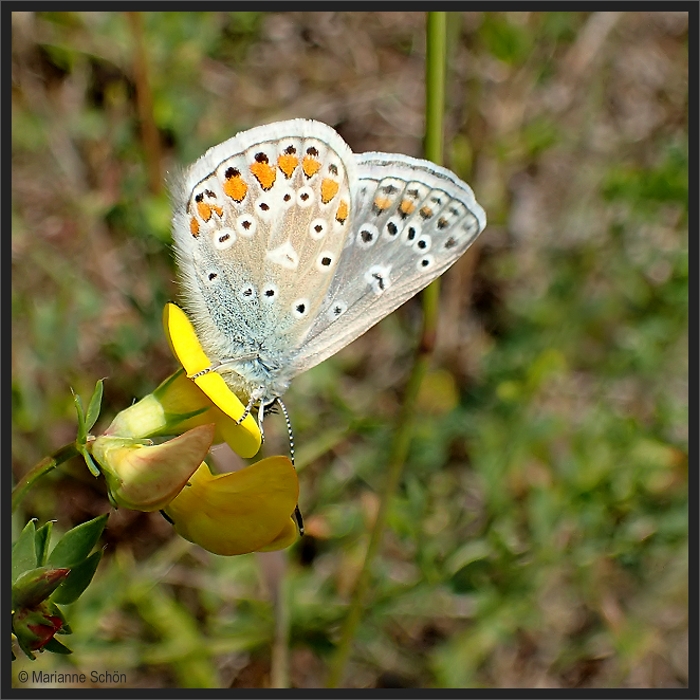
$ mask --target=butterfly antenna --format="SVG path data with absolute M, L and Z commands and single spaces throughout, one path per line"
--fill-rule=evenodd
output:
M 277 396 L 276 401 L 282 411 L 284 416 L 287 428 L 290 452 L 290 458 L 293 466 L 295 465 L 294 446 L 293 430 L 287 409 L 281 399 Z M 304 528 L 303 517 L 297 503 L 294 512 L 294 517 L 301 537 L 304 535 Z

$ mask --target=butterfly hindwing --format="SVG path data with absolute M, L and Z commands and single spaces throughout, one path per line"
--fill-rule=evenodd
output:
M 352 232 L 346 240 L 338 266 L 316 321 L 310 330 L 296 360 L 295 373 L 308 369 L 341 349 L 422 289 L 441 274 L 461 256 L 486 225 L 486 215 L 476 201 L 471 188 L 449 171 L 429 162 L 401 155 L 372 152 L 356 155 L 358 185 L 352 203 Z

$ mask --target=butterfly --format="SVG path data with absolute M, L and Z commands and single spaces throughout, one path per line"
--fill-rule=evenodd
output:
M 279 401 L 294 377 L 339 351 L 429 284 L 460 258 L 486 226 L 486 216 L 469 186 L 444 167 L 405 155 L 376 152 L 354 154 L 339 134 L 328 125 L 315 120 L 295 119 L 249 129 L 210 149 L 186 170 L 173 189 L 173 235 L 185 309 L 191 318 L 202 348 L 213 364 L 205 370 L 219 372 L 233 392 L 248 402 L 245 416 L 257 404 L 259 421 L 267 408 Z

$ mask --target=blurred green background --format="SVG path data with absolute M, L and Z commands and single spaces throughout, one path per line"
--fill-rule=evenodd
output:
M 490 224 L 470 252 L 443 278 L 438 345 L 399 494 L 394 502 L 346 680 L 352 687 L 684 687 L 688 681 L 687 581 L 688 319 L 687 191 L 688 21 L 687 13 L 450 13 L 445 163 L 472 185 Z M 13 467 L 16 478 L 76 434 L 71 388 L 87 399 L 97 378 L 106 377 L 104 410 L 97 429 L 175 370 L 159 321 L 164 303 L 177 296 L 169 226 L 170 206 L 163 178 L 242 129 L 291 117 L 317 118 L 334 126 L 355 152 L 382 150 L 421 156 L 424 110 L 425 15 L 421 13 L 43 13 L 12 14 L 12 157 Z M 218 558 L 176 537 L 160 515 L 119 510 L 108 521 L 106 554 L 92 586 L 70 610 L 72 656 L 16 661 L 14 669 L 123 671 L 133 687 L 268 687 L 274 623 L 269 594 L 285 560 L 274 554 Z M 386 455 L 420 324 L 420 302 L 414 299 L 349 347 L 295 381 L 286 397 L 299 450 L 301 502 L 310 534 L 287 553 L 291 683 L 296 687 L 322 687 L 378 503 Z M 110 509 L 102 485 L 76 460 L 29 492 L 15 521 L 56 519 L 59 531 Z M 284 447 L 281 420 L 266 420 L 272 446 Z

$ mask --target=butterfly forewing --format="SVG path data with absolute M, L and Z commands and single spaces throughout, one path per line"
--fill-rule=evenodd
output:
M 247 131 L 208 151 L 186 174 L 182 199 L 186 203 L 175 211 L 174 236 L 183 281 L 185 306 L 193 318 L 203 348 L 213 362 L 227 362 L 261 353 L 267 367 L 284 374 L 288 358 L 315 321 L 337 267 L 350 223 L 351 191 L 356 188 L 354 156 L 336 132 L 326 125 L 305 120 L 294 120 Z M 255 375 L 248 358 L 235 371 Z M 263 379 L 250 375 L 251 386 Z
M 348 236 L 337 269 L 317 318 L 295 360 L 295 374 L 303 371 L 327 358 L 349 343 L 426 286 L 441 274 L 461 256 L 486 225 L 484 210 L 476 202 L 471 188 L 449 171 L 426 161 L 395 154 L 367 153 L 357 155 L 358 186 L 352 204 L 352 233 Z

